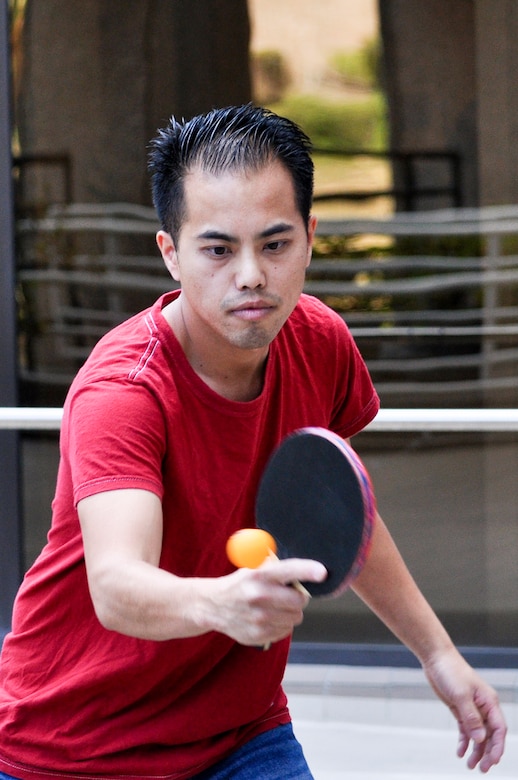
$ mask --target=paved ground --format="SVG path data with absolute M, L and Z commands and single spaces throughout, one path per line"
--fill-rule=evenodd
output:
M 297 735 L 302 743 L 316 780 L 440 780 L 475 776 L 466 768 L 465 761 L 456 757 L 457 732 L 449 712 L 432 694 L 420 670 L 299 665 L 290 665 L 287 670 L 285 684 L 289 697 Z M 491 769 L 490 778 L 518 778 L 518 670 L 488 670 L 483 673 L 499 691 L 510 728 L 506 753 L 499 766 Z

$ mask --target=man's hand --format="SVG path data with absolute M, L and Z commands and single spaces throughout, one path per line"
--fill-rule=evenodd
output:
M 299 559 L 288 559 L 283 561 L 275 560 L 267 561 L 260 567 L 254 570 L 243 568 L 226 577 L 219 578 L 214 590 L 214 615 L 218 616 L 215 628 L 231 637 L 241 644 L 265 646 L 289 636 L 292 632 L 294 627 L 302 622 L 304 609 L 310 597 L 294 587 L 290 587 L 290 583 L 301 580 L 319 582 L 325 579 L 327 572 L 323 565 L 315 561 Z
M 441 700 L 449 707 L 457 721 L 459 729 L 459 739 L 457 755 L 462 758 L 467 752 L 471 742 L 473 746 L 467 764 L 470 769 L 478 768 L 485 774 L 493 766 L 499 763 L 503 753 L 507 729 L 504 717 L 499 704 L 498 697 L 493 688 L 483 681 L 475 671 L 469 666 L 458 652 L 454 648 L 422 665 L 432 687 Z

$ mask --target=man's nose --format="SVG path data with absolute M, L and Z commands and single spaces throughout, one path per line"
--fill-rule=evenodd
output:
M 266 281 L 264 267 L 260 259 L 251 251 L 243 251 L 238 258 L 236 273 L 236 286 L 240 289 L 255 289 L 264 287 Z

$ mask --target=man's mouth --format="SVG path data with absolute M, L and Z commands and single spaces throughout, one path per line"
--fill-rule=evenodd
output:
M 232 309 L 232 313 L 239 318 L 247 320 L 259 320 L 272 310 L 272 305 L 264 302 L 249 302 Z
M 252 300 L 244 301 L 236 305 L 231 306 L 227 309 L 230 313 L 241 319 L 250 320 L 256 320 L 260 319 L 272 311 L 275 305 L 272 301 L 267 301 L 263 299 L 254 299 Z

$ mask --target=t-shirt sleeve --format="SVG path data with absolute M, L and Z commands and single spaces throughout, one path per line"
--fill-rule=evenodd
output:
M 68 412 L 66 445 L 72 477 L 75 504 L 85 497 L 109 490 L 130 488 L 148 490 L 163 498 L 162 466 L 165 455 L 165 427 L 161 409 L 157 401 L 147 388 L 130 383 L 121 385 L 111 382 L 100 382 L 80 390 L 71 400 Z

